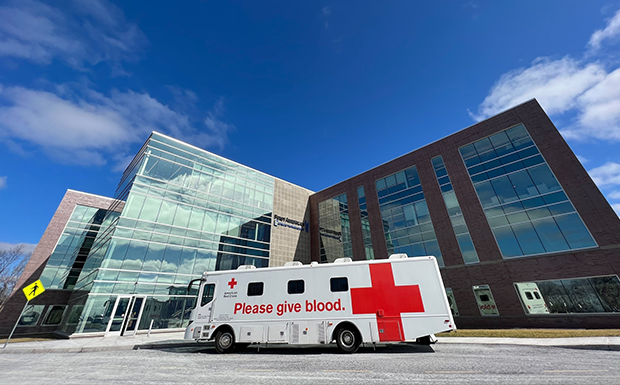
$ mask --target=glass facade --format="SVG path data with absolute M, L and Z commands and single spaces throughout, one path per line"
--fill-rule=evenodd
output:
M 369 260 L 375 259 L 370 230 L 370 223 L 369 221 L 365 195 L 363 186 L 359 186 L 357 190 L 358 198 L 358 203 L 360 211 L 360 216 L 362 228 L 362 232 L 365 254 L 366 259 Z
M 620 313 L 620 281 L 618 276 L 609 276 L 528 282 L 515 283 L 515 287 L 521 299 L 526 314 L 558 314 L 581 313 Z
M 430 159 L 437 178 L 451 223 L 457 239 L 463 260 L 467 264 L 478 263 L 479 259 L 465 221 L 459 204 L 443 161 L 442 156 Z
M 439 265 L 443 268 L 444 264 L 419 178 L 417 170 L 415 166 L 375 181 L 376 184 L 388 253 L 405 253 L 410 256 L 422 256 L 431 255 L 436 257 Z
M 106 210 L 99 209 L 80 205 L 76 205 L 72 214 L 62 234 L 41 275 L 40 279 L 44 287 L 48 289 L 72 289 L 82 269 L 96 237 L 100 229 L 102 221 L 106 214 Z
M 82 271 L 70 304 L 84 308 L 77 324 L 66 328 L 69 333 L 73 330 L 81 333 L 105 331 L 117 299 L 121 294 L 144 297 L 145 305 L 138 329 L 148 328 L 152 319 L 154 329 L 185 327 L 196 296 L 186 292 L 187 283 L 206 271 L 234 269 L 241 265 L 269 266 L 272 210 L 275 178 L 269 176 L 154 132 L 123 176 L 115 196 L 118 205 L 125 201 L 123 211 L 103 217 L 102 230 Z
M 350 224 L 347 197 L 345 193 L 330 199 L 325 200 L 319 203 L 319 228 L 320 250 L 320 262 L 332 262 L 339 258 L 347 257 L 353 258 L 350 228 Z
M 597 246 L 594 240 L 523 125 L 519 125 L 460 148 L 460 152 L 494 235 L 504 258 L 543 254 Z

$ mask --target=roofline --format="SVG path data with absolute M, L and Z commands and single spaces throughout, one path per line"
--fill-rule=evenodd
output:
M 535 97 L 500 112 L 494 115 L 470 125 L 457 131 L 433 141 L 418 148 L 398 156 L 390 160 L 384 162 L 378 165 L 366 170 L 359 173 L 353 176 L 335 184 L 318 191 L 314 194 L 317 194 L 329 189 L 344 182 L 375 169 L 383 166 L 395 160 L 420 150 L 424 148 L 432 145 L 436 143 L 460 132 L 471 128 L 472 127 L 494 118 L 500 115 L 532 102 L 534 101 L 538 103 Z

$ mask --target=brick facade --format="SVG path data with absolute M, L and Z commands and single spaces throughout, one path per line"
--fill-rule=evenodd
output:
M 446 267 L 441 269 L 445 286 L 453 289 L 460 315 L 456 320 L 457 326 L 471 328 L 502 327 L 553 327 L 586 328 L 616 327 L 620 321 L 620 314 L 582 315 L 526 315 L 523 309 L 513 283 L 540 280 L 559 279 L 620 274 L 620 220 L 607 201 L 536 100 L 532 100 L 477 124 L 319 192 L 310 197 L 312 261 L 319 261 L 318 203 L 346 192 L 348 196 L 352 240 L 355 259 L 363 259 L 361 228 L 356 189 L 362 185 L 365 190 L 375 258 L 387 258 L 387 250 L 375 184 L 376 180 L 415 165 L 417 169 Z M 516 125 L 523 123 L 593 236 L 599 247 L 585 251 L 573 251 L 507 260 L 503 259 L 459 152 L 460 147 Z M 465 266 L 430 159 L 438 155 L 442 156 L 481 263 Z M 472 287 L 480 284 L 489 284 L 499 310 L 500 316 L 480 316 Z

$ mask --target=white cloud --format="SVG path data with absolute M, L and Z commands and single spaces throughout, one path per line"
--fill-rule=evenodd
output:
M 589 171 L 589 173 L 594 182 L 598 185 L 599 188 L 609 185 L 620 185 L 620 164 L 613 162 L 609 162 L 601 166 L 593 169 Z
M 620 37 L 620 9 L 608 22 L 606 27 L 593 33 L 587 46 L 589 51 L 581 60 L 567 56 L 561 59 L 537 58 L 529 67 L 512 70 L 501 76 L 479 107 L 476 113 L 469 113 L 476 120 L 481 120 L 533 98 L 537 99 L 550 116 L 566 114 L 561 132 L 567 139 L 586 140 L 592 138 L 603 140 L 620 141 L 620 70 L 617 63 L 606 59 L 603 43 Z M 597 58 L 594 54 L 602 55 Z
M 109 62 L 115 74 L 125 74 L 120 62 L 136 60 L 147 42 L 147 38 L 135 24 L 127 21 L 121 10 L 106 0 L 98 0 L 76 1 L 64 12 L 53 6 L 37 0 L 13 0 L 0 7 L 0 56 L 6 56 L 29 60 L 40 64 L 49 64 L 56 58 L 68 63 L 72 68 L 83 69 L 86 63 L 93 65 L 103 61 Z
M 584 164 L 590 161 L 586 158 L 580 155 L 576 155 L 576 156 L 581 163 Z
M 0 242 L 0 251 L 8 250 L 20 245 L 23 245 L 23 253 L 26 254 L 31 254 L 35 249 L 37 245 L 38 244 L 23 243 L 15 244 L 3 242 Z
M 8 177 L 1 177 L 0 175 L 0 190 L 6 188 L 7 186 L 7 181 Z
M 235 127 L 222 121 L 223 111 L 223 100 L 218 100 L 212 110 L 208 111 L 204 122 L 197 121 L 182 111 L 171 109 L 146 93 L 139 93 L 129 90 L 125 92 L 113 90 L 107 96 L 84 85 L 64 84 L 55 87 L 54 91 L 29 89 L 22 87 L 0 87 L 0 139 L 22 147 L 30 145 L 40 148 L 53 158 L 64 163 L 75 163 L 85 165 L 103 165 L 110 159 L 117 163 L 116 170 L 126 163 L 130 144 L 143 142 L 152 131 L 158 131 L 204 148 L 213 147 L 221 148 L 227 143 L 227 133 Z
M 577 106 L 576 98 L 595 85 L 605 79 L 606 73 L 602 66 L 596 63 L 584 65 L 573 59 L 566 57 L 559 60 L 550 60 L 546 58 L 537 58 L 530 67 L 517 69 L 504 74 L 492 88 L 489 94 L 479 107 L 477 114 L 470 113 L 478 121 L 494 115 L 506 109 L 531 99 L 536 98 L 549 114 L 562 113 Z
M 592 51 L 599 51 L 603 43 L 603 42 L 611 40 L 611 41 L 616 40 L 620 37 L 620 10 L 618 10 L 614 16 L 608 20 L 606 27 L 604 29 L 595 31 L 592 35 L 588 43 L 588 48 Z
M 618 216 L 620 216 L 620 203 L 615 203 L 610 205 L 612 206 L 612 207 Z
M 609 197 L 613 199 L 620 199 L 620 190 L 616 190 L 606 195 Z

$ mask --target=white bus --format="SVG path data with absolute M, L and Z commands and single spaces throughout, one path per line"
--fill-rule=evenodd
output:
M 456 329 L 436 260 L 433 256 L 409 258 L 404 254 L 396 254 L 385 260 L 361 261 L 352 262 L 350 258 L 337 259 L 334 263 L 302 265 L 298 262 L 290 262 L 282 267 L 256 269 L 252 266 L 240 266 L 237 270 L 208 272 L 199 279 L 191 282 L 188 290 L 195 281 L 200 281 L 197 303 L 191 314 L 191 321 L 185 333 L 185 338 L 200 341 L 213 340 L 218 353 L 228 353 L 241 346 L 247 346 L 253 343 L 324 344 L 335 342 L 342 352 L 353 354 L 363 342 L 372 344 L 411 341 L 430 343 L 435 333 Z

